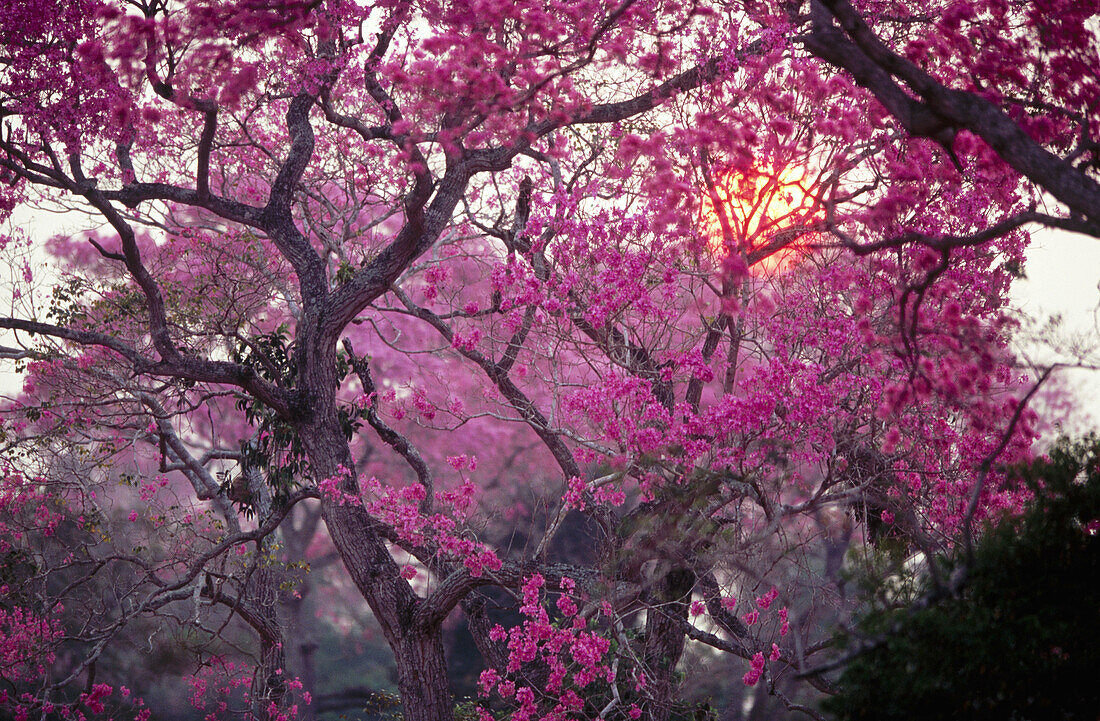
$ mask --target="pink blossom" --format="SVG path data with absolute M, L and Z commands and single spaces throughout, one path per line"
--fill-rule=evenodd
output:
M 484 697 L 489 695 L 497 683 L 500 677 L 495 669 L 490 668 L 481 672 L 479 679 L 479 683 L 480 695 Z

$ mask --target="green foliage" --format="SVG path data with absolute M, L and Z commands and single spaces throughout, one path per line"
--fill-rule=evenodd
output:
M 477 721 L 480 717 L 478 711 L 478 703 L 474 700 L 464 700 L 457 703 L 454 708 L 455 721 Z
M 354 277 L 357 271 L 356 267 L 345 261 L 340 263 L 335 275 L 337 282 L 342 284 L 351 281 Z
M 85 301 L 86 296 L 92 285 L 82 278 L 70 277 L 52 288 L 51 295 L 46 315 L 48 321 L 63 326 L 74 325 L 86 318 Z
M 255 441 L 242 443 L 242 473 L 235 477 L 227 473 L 222 480 L 222 489 L 248 517 L 254 512 L 244 473 L 249 468 L 259 469 L 272 492 L 273 501 L 277 506 L 295 490 L 306 468 L 306 455 L 298 435 L 291 426 L 279 418 L 273 410 L 251 396 L 243 394 L 237 400 L 237 408 L 243 411 L 248 422 L 259 431 Z M 284 323 L 270 333 L 262 335 L 252 340 L 239 342 L 232 354 L 232 361 L 251 367 L 261 378 L 284 387 L 294 387 L 298 371 L 288 340 L 288 328 Z
M 850 661 L 840 680 L 841 693 L 825 703 L 825 708 L 842 719 L 1095 719 L 1100 708 L 1100 689 L 1095 680 L 1100 664 L 1100 452 L 1100 438 L 1092 437 L 1077 443 L 1063 441 L 1045 458 L 1017 472 L 1036 497 L 1028 511 L 987 530 L 975 552 L 974 564 L 962 593 L 915 612 L 902 608 L 878 606 L 861 620 L 861 633 L 873 637 L 882 633 L 882 642 Z M 959 558 L 947 560 L 948 567 L 958 564 Z
M 243 475 L 248 468 L 259 469 L 272 492 L 273 503 L 277 507 L 287 499 L 309 475 L 309 465 L 304 447 L 294 426 L 281 418 L 270 408 L 250 395 L 241 394 L 235 405 L 243 412 L 249 424 L 258 430 L 254 440 L 242 443 L 241 474 L 224 473 L 222 479 L 222 490 L 249 517 L 254 511 Z M 231 355 L 233 361 L 252 368 L 260 377 L 284 388 L 292 389 L 297 385 L 298 368 L 286 323 L 272 331 L 250 340 L 238 342 Z M 369 411 L 364 405 L 338 408 L 340 422 L 346 439 L 350 440 L 360 429 Z M 337 355 L 337 373 L 342 379 L 353 369 L 344 352 Z

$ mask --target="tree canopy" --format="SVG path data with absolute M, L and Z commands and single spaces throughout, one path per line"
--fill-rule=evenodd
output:
M 695 667 L 717 668 L 725 701 L 816 714 L 818 698 L 835 691 L 833 630 L 856 610 L 844 587 L 850 553 L 888 543 L 929 558 L 973 539 L 973 528 L 1021 510 L 1029 496 L 1003 469 L 1027 459 L 1041 420 L 1026 405 L 1036 387 L 1011 353 L 1007 289 L 1020 271 L 1029 228 L 1044 225 L 1100 237 L 1100 89 L 1095 2 L 975 0 L 932 2 L 595 0 L 25 0 L 6 8 L 0 31 L 0 212 L 61 211 L 78 227 L 44 240 L 9 222 L 3 241 L 12 274 L 2 353 L 24 372 L 23 392 L 2 410 L 0 709 L 18 718 L 150 712 L 111 660 L 128 648 L 161 648 L 171 669 L 188 667 L 191 703 L 204 714 L 279 719 L 319 714 L 316 650 L 332 629 L 374 627 L 391 652 L 406 721 L 454 719 L 445 634 L 460 617 L 470 630 L 480 671 L 475 713 L 482 719 L 671 718 L 694 712 Z

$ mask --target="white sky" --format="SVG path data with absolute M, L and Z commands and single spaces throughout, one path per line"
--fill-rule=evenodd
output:
M 1011 297 L 1018 308 L 1041 324 L 1058 315 L 1062 319 L 1053 332 L 1045 334 L 1045 339 L 1064 347 L 1061 351 L 1044 348 L 1029 349 L 1028 354 L 1039 362 L 1071 361 L 1074 354 L 1082 355 L 1086 364 L 1100 367 L 1100 239 L 1058 231 L 1042 230 L 1034 233 L 1025 270 L 1026 278 L 1014 284 Z M 1077 391 L 1079 412 L 1084 416 L 1076 427 L 1066 430 L 1085 430 L 1088 425 L 1095 429 L 1100 417 L 1100 370 L 1060 370 L 1066 382 Z

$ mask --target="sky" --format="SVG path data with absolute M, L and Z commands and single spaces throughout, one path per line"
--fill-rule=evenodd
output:
M 1100 239 L 1059 231 L 1041 230 L 1033 233 L 1025 270 L 1026 278 L 1015 283 L 1011 294 L 1015 306 L 1040 324 L 1059 316 L 1061 321 L 1052 332 L 1042 334 L 1046 340 L 1057 340 L 1061 345 L 1074 346 L 1085 355 L 1083 360 L 1095 368 L 1060 370 L 1066 385 L 1076 393 L 1082 417 L 1071 430 L 1097 429 L 1100 424 Z M 1021 351 L 1041 362 L 1073 360 L 1072 354 L 1034 345 Z
M 1026 278 L 1014 285 L 1012 296 L 1016 304 L 1024 310 L 1040 315 L 1064 314 L 1067 324 L 1077 329 L 1095 334 L 1100 332 L 1100 240 L 1082 235 L 1058 231 L 1041 230 L 1033 234 L 1025 270 Z

